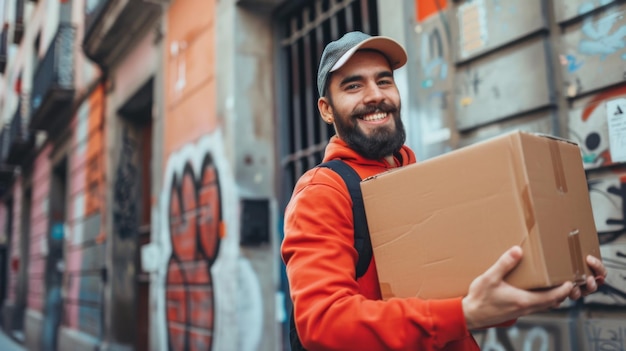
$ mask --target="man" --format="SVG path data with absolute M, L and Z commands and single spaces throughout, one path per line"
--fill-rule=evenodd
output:
M 415 298 L 382 300 L 374 258 L 363 276 L 355 280 L 355 264 L 359 256 L 354 247 L 352 204 L 345 183 L 337 173 L 324 167 L 316 167 L 305 173 L 297 183 L 285 215 L 285 238 L 282 245 L 283 260 L 286 264 L 294 310 L 296 328 L 302 345 L 309 350 L 479 350 L 469 330 L 502 324 L 524 315 L 557 306 L 568 297 L 576 299 L 595 291 L 606 275 L 606 269 L 598 259 L 589 256 L 586 260 L 596 277 L 588 277 L 585 287 L 574 286 L 572 281 L 542 292 L 520 290 L 506 283 L 502 278 L 517 265 L 522 256 L 521 248 L 516 246 L 504 253 L 495 264 L 472 282 L 467 295 L 452 299 L 424 300 Z M 334 124 L 336 135 L 332 137 L 325 151 L 324 162 L 339 158 L 352 167 L 363 178 L 415 162 L 415 154 L 404 144 L 405 132 L 400 116 L 400 96 L 392 72 L 407 62 L 406 52 L 396 41 L 385 37 L 374 37 L 358 32 L 351 32 L 326 47 L 322 55 L 318 74 L 319 110 L 325 122 Z

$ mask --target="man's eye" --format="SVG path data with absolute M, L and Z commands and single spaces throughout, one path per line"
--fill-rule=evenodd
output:
M 349 90 L 357 89 L 360 86 L 357 84 L 350 84 L 346 86 L 346 89 Z
M 378 82 L 378 85 L 391 85 L 392 83 L 392 81 L 390 80 L 382 80 Z

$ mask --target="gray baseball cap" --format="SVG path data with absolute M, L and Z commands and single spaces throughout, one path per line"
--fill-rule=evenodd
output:
M 347 33 L 339 39 L 328 44 L 325 48 L 322 54 L 318 71 L 317 81 L 319 96 L 324 96 L 326 83 L 330 74 L 343 66 L 352 56 L 357 50 L 368 49 L 375 50 L 381 52 L 389 61 L 393 70 L 402 67 L 407 61 L 407 54 L 404 48 L 396 41 L 390 37 L 380 36 L 373 36 L 357 31 Z

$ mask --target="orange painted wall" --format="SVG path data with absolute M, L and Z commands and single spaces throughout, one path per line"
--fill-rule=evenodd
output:
M 437 13 L 441 10 L 446 9 L 447 5 L 447 0 L 415 0 L 416 16 L 418 22 L 421 22 L 432 15 Z
M 102 211 L 104 207 L 103 201 L 104 199 L 104 176 L 105 172 L 104 165 L 104 115 L 103 111 L 104 107 L 104 87 L 100 84 L 89 98 L 89 116 L 87 149 L 86 192 L 86 208 L 85 215 L 89 216 L 95 212 Z
M 215 0 L 175 0 L 171 5 L 167 14 L 168 22 L 165 50 L 165 107 L 164 130 L 164 151 L 166 157 L 186 144 L 197 139 L 201 136 L 214 131 L 217 126 L 215 99 L 216 99 L 215 66 Z

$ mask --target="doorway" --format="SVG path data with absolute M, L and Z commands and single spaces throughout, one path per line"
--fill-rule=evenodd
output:
M 125 196 L 117 191 L 125 189 L 136 197 L 133 207 L 123 206 L 117 207 L 129 209 L 125 213 L 117 217 L 119 221 L 133 226 L 133 228 L 126 227 L 127 231 L 132 232 L 135 239 L 134 261 L 135 271 L 135 289 L 134 304 L 135 332 L 133 336 L 135 351 L 147 351 L 149 347 L 149 303 L 150 279 L 149 274 L 143 270 L 141 263 L 141 255 L 142 247 L 151 241 L 152 183 L 152 147 L 153 135 L 152 112 L 154 84 L 154 79 L 150 78 L 118 111 L 124 124 L 123 147 L 118 167 L 119 177 L 115 185 L 116 189 L 114 199 L 114 203 L 122 203 Z M 118 183 L 124 177 L 124 184 Z

